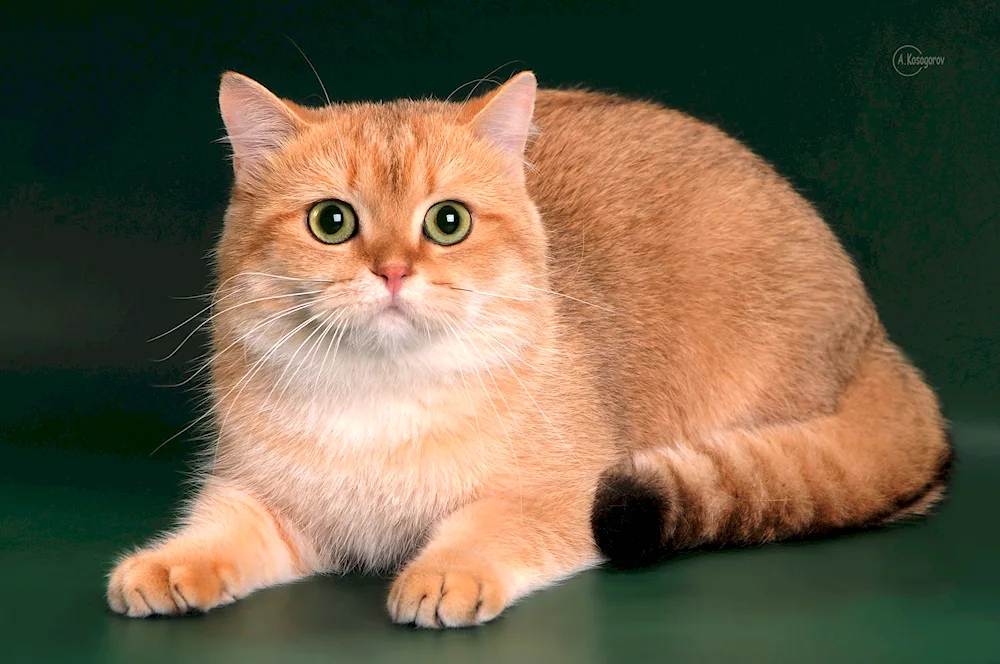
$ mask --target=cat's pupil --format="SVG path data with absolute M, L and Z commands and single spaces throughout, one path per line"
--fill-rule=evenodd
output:
M 460 218 L 458 212 L 454 207 L 448 205 L 441 208 L 438 212 L 436 221 L 439 228 L 444 234 L 453 234 L 458 230 L 460 223 Z
M 344 216 L 342 211 L 335 206 L 329 206 L 324 210 L 320 216 L 319 224 L 323 233 L 329 235 L 334 235 L 341 230 L 344 222 Z

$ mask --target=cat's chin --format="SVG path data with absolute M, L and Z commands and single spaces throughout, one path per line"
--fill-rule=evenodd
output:
M 370 323 L 377 332 L 381 334 L 394 335 L 409 335 L 414 332 L 415 326 L 411 316 L 400 308 L 389 306 L 380 309 L 372 314 Z
M 406 325 L 412 328 L 411 317 L 404 311 L 400 308 L 393 306 L 386 306 L 377 311 L 373 317 L 374 320 L 384 325 Z
M 419 333 L 419 326 L 411 314 L 400 308 L 394 307 L 384 307 L 372 313 L 366 323 L 370 334 L 369 343 L 374 346 L 373 350 L 381 354 L 386 352 L 393 353 L 412 349 L 422 345 L 422 341 L 426 339 L 425 335 Z

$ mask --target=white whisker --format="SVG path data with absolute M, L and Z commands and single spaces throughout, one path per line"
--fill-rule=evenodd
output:
M 179 329 L 188 323 L 196 319 L 197 317 L 210 310 L 219 302 L 235 295 L 240 291 L 235 290 L 234 291 L 226 295 L 211 303 L 179 324 L 164 332 L 147 340 L 147 343 L 155 341 L 164 337 Z
M 151 452 L 149 456 L 154 454 L 165 445 L 188 431 L 200 422 L 213 414 L 221 400 L 215 400 L 215 404 L 203 414 L 198 417 L 188 425 L 161 443 Z M 304 303 L 283 311 L 267 319 L 263 322 L 252 328 L 251 332 L 266 323 L 273 322 L 277 319 L 311 305 L 313 303 Z M 179 384 L 164 386 L 167 387 L 179 387 L 193 379 L 199 373 L 209 366 L 222 353 L 219 353 L 216 357 L 203 365 L 195 374 Z M 236 344 L 239 340 L 228 346 L 227 350 Z M 223 399 L 228 397 L 232 390 L 223 398 Z
M 287 370 L 291 367 L 302 348 L 319 332 L 323 329 L 323 325 L 318 325 L 315 329 L 310 332 L 286 363 L 285 367 L 278 379 L 265 399 L 265 403 L 270 403 L 274 391 L 281 383 Z M 291 384 L 310 354 L 308 351 L 296 367 L 289 380 L 279 394 L 277 401 L 280 402 L 288 388 Z M 322 317 L 322 314 L 317 314 L 310 319 L 310 322 L 317 320 Z M 331 312 L 325 320 L 327 321 L 333 316 L 335 312 Z M 311 350 L 315 348 L 314 344 Z
M 322 283 L 333 284 L 344 280 L 336 280 L 316 278 L 312 277 L 304 278 L 293 277 L 285 275 L 277 275 L 269 273 L 259 272 L 242 272 L 232 276 L 227 281 L 242 276 L 260 276 L 273 278 L 283 280 L 312 283 Z
M 333 322 L 337 326 L 333 333 L 332 337 L 338 348 L 339 346 L 339 340 L 342 330 L 346 329 L 347 322 L 346 311 L 342 311 L 338 318 Z M 325 376 L 326 364 L 329 357 L 331 348 L 334 344 L 327 344 L 327 345 L 323 360 L 320 366 L 319 373 L 320 376 Z M 336 366 L 336 352 L 334 358 L 334 366 Z
M 242 381 L 243 385 L 234 398 L 228 410 L 219 427 L 217 435 L 217 440 L 221 441 L 224 428 L 235 406 L 243 392 L 267 361 L 276 351 L 280 347 L 290 338 L 314 319 L 315 316 L 307 319 L 302 323 L 284 335 L 264 354 L 255 363 L 230 391 L 230 394 Z M 229 394 L 228 392 L 225 398 L 219 400 L 220 405 Z
M 596 308 L 600 310 L 615 314 L 619 313 L 613 309 L 592 303 L 557 291 L 532 286 L 521 282 L 520 287 L 534 290 L 565 298 L 575 302 Z
M 463 287 L 453 286 L 449 286 L 452 290 L 456 290 L 466 292 L 503 299 L 522 301 L 537 301 L 539 298 L 524 298 L 510 295 L 506 295 Z
M 160 362 L 168 360 L 176 354 L 198 331 L 217 317 L 235 309 L 264 301 L 300 296 L 313 295 L 324 292 L 321 290 L 315 290 L 313 291 L 297 292 L 286 294 L 264 297 L 243 302 L 211 315 L 194 328 L 171 353 L 164 357 L 153 361 Z
M 314 304 L 312 301 L 300 304 L 270 316 L 255 325 L 242 336 L 232 342 L 224 349 L 216 353 L 212 354 L 209 360 L 202 364 L 202 366 L 186 379 L 179 383 L 163 386 L 166 387 L 180 387 L 186 384 L 192 380 L 205 369 L 210 366 L 224 354 L 235 346 L 245 341 L 245 338 L 249 338 L 252 333 L 263 326 L 268 325 L 287 315 L 308 308 Z

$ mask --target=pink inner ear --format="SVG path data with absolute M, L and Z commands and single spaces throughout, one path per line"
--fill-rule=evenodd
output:
M 227 73 L 222 79 L 219 95 L 219 104 L 238 170 L 260 160 L 279 148 L 294 136 L 298 128 L 299 123 L 293 112 L 276 96 L 257 82 L 239 74 Z
M 537 87 L 536 79 L 531 72 L 523 72 L 515 77 L 496 92 L 493 97 L 472 121 L 475 130 L 478 135 L 492 142 L 504 152 L 520 162 L 523 157 L 531 125 Z

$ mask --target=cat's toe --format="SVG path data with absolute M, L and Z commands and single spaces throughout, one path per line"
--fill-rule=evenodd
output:
M 235 572 L 231 566 L 207 561 L 185 561 L 181 564 L 172 564 L 153 554 L 137 554 L 122 561 L 111 574 L 108 587 L 107 597 L 110 608 L 117 613 L 133 617 L 144 617 L 152 615 L 177 615 L 195 611 L 206 611 L 217 606 L 230 603 L 236 599 L 230 588 L 235 587 Z
M 203 612 L 215 607 L 231 603 L 237 599 L 231 589 L 237 586 L 235 570 L 231 566 L 204 562 L 175 566 L 170 569 L 169 582 L 171 594 L 176 604 L 181 608 L 182 612 L 195 611 Z
M 133 617 L 146 617 L 154 614 L 165 615 L 177 614 L 181 612 L 171 595 L 169 588 L 169 568 L 157 561 L 138 555 L 122 561 L 113 572 L 109 581 L 107 596 L 109 605 L 114 612 Z
M 444 569 L 432 564 L 416 562 L 405 569 L 393 584 L 388 600 L 388 610 L 394 622 L 429 628 L 462 627 L 476 625 L 492 620 L 502 611 L 506 603 L 499 579 L 487 568 L 458 568 Z

